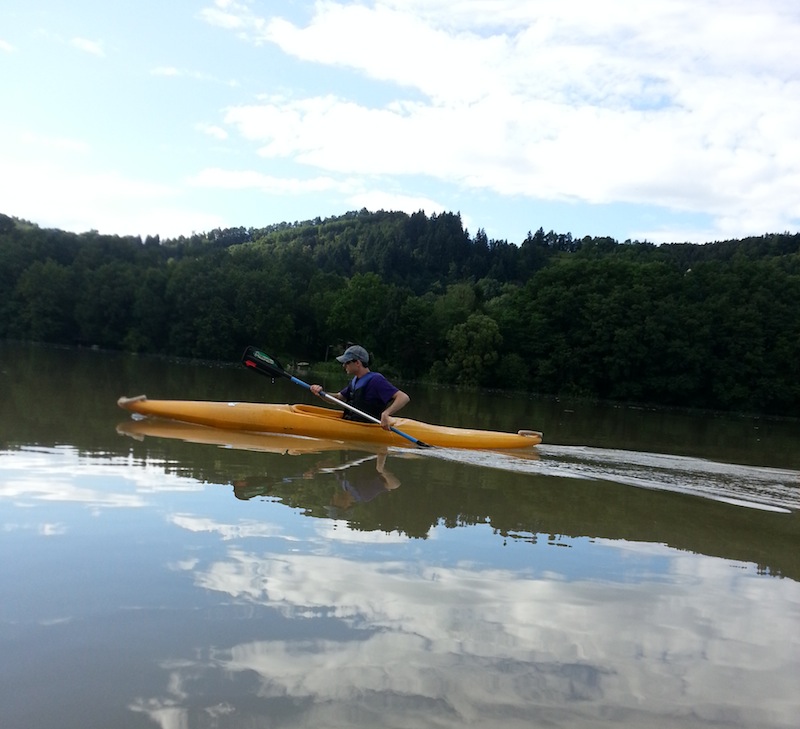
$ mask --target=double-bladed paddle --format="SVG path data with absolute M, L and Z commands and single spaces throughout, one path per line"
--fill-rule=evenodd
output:
M 248 346 L 242 356 L 242 364 L 248 368 L 272 378 L 279 377 L 286 377 L 296 384 L 310 390 L 311 385 L 285 371 L 279 361 L 252 346 Z M 380 419 L 366 413 L 322 390 L 320 395 L 339 406 L 357 414 L 369 422 L 380 424 Z M 419 447 L 428 448 L 432 446 L 390 425 L 390 430 L 400 436 L 412 442 Z

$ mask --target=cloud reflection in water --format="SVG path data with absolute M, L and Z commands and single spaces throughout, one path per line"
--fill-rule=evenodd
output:
M 132 469 L 124 457 L 85 457 L 70 448 L 0 453 L 0 499 L 15 506 L 17 514 L 40 515 L 38 533 L 56 535 L 69 527 L 73 510 L 62 509 L 57 516 L 28 507 L 54 503 L 83 505 L 93 514 L 109 509 L 153 507 L 160 539 L 164 513 L 177 536 L 161 562 L 166 570 L 190 576 L 188 590 L 220 597 L 219 605 L 245 606 L 281 614 L 285 630 L 272 632 L 255 620 L 235 636 L 199 633 L 193 650 L 156 653 L 166 676 L 162 694 L 133 698 L 128 707 L 165 729 L 212 726 L 245 727 L 271 722 L 270 726 L 551 726 L 586 727 L 613 722 L 627 726 L 694 727 L 706 724 L 753 727 L 794 727 L 800 707 L 795 684 L 800 671 L 800 582 L 760 575 L 755 565 L 633 541 L 560 539 L 587 550 L 555 550 L 543 543 L 528 546 L 520 563 L 490 564 L 495 553 L 470 561 L 446 560 L 431 545 L 461 538 L 481 542 L 481 528 L 432 528 L 424 547 L 398 533 L 352 531 L 344 521 L 305 518 L 278 504 L 259 512 L 264 519 L 219 518 L 222 507 L 240 515 L 240 502 L 209 500 L 207 513 L 189 513 L 201 507 L 194 493 L 179 505 L 154 499 L 156 492 L 196 492 L 205 488 L 198 481 L 166 473 L 163 463 L 136 462 Z M 579 576 L 563 574 L 547 550 L 592 557 L 605 568 Z M 194 594 L 189 611 L 203 603 Z M 186 547 L 188 535 L 204 537 Z
M 530 726 L 531 721 L 547 721 L 556 726 L 591 726 L 608 718 L 632 726 L 696 726 L 705 724 L 792 727 L 798 704 L 788 705 L 800 664 L 796 619 L 800 611 L 800 584 L 759 576 L 751 566 L 680 552 L 659 545 L 611 542 L 594 545 L 624 554 L 656 553 L 670 564 L 667 574 L 639 581 L 566 580 L 520 571 L 463 565 L 446 566 L 397 561 L 366 561 L 316 554 L 258 553 L 231 546 L 224 559 L 195 570 L 196 585 L 242 601 L 274 608 L 292 620 L 337 620 L 346 626 L 345 636 L 250 641 L 211 651 L 207 659 L 173 667 L 173 679 L 185 686 L 202 676 L 201 685 L 220 680 L 257 681 L 256 696 L 268 702 L 292 700 L 292 726 L 405 725 L 454 727 L 467 725 Z M 137 705 L 156 719 L 144 700 Z M 172 695 L 172 710 L 182 703 Z
M 166 473 L 163 462 L 137 462 L 137 468 L 124 468 L 130 460 L 117 456 L 102 457 L 95 455 L 88 458 L 72 447 L 42 448 L 30 447 L 11 452 L 0 452 L 0 471 L 3 475 L 0 485 L 0 499 L 8 499 L 19 505 L 28 502 L 57 502 L 82 504 L 96 510 L 111 508 L 140 508 L 148 503 L 142 494 L 170 491 L 201 491 L 204 487 L 195 480 Z

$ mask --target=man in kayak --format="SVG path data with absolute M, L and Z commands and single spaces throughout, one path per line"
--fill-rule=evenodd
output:
M 360 345 L 354 345 L 347 348 L 343 354 L 336 358 L 343 366 L 347 375 L 352 378 L 347 386 L 333 396 L 374 417 L 380 419 L 381 425 L 385 430 L 390 430 L 391 424 L 389 418 L 407 404 L 410 400 L 409 396 L 390 383 L 382 374 L 369 370 L 369 353 Z M 320 384 L 310 385 L 310 391 L 319 396 L 323 389 Z M 345 410 L 344 419 L 363 420 L 356 414 Z

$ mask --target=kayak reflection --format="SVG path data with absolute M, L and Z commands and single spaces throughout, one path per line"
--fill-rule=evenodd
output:
M 164 420 L 145 419 L 124 421 L 117 426 L 117 432 L 122 435 L 126 435 L 141 441 L 147 436 L 160 438 L 181 440 L 185 442 L 211 445 L 242 450 L 292 455 L 316 453 L 347 448 L 376 452 L 379 448 L 372 444 L 348 443 L 346 447 L 343 441 L 321 439 L 289 435 L 256 433 L 228 430 L 193 424 Z
M 332 493 L 329 504 L 325 509 L 326 515 L 331 518 L 339 518 L 358 504 L 366 504 L 387 493 L 396 490 L 401 484 L 399 478 L 386 467 L 387 453 L 383 452 L 374 455 L 346 460 L 338 464 L 332 459 L 326 460 L 306 470 L 301 476 L 278 479 L 268 476 L 260 476 L 238 479 L 233 483 L 234 495 L 241 500 L 248 500 L 255 497 L 274 496 L 281 499 L 281 487 L 293 482 L 303 480 L 313 480 L 318 485 L 332 482 Z M 339 458 L 346 459 L 348 454 L 342 451 Z
M 333 470 L 337 478 L 341 496 L 335 500 L 335 505 L 347 509 L 355 503 L 367 503 L 383 493 L 397 489 L 400 485 L 399 479 L 386 468 L 386 453 L 381 453 L 375 456 L 374 468 L 369 462 L 372 458 L 350 463 Z
M 400 485 L 399 479 L 390 471 L 386 467 L 386 453 L 380 453 L 375 456 L 354 461 L 335 468 L 328 469 L 322 468 L 320 472 L 328 471 L 333 473 L 337 482 L 337 487 L 333 494 L 331 506 L 328 511 L 328 515 L 334 518 L 347 511 L 356 504 L 367 503 L 388 492 L 397 489 Z
M 279 496 L 284 486 L 299 481 L 321 480 L 330 474 L 336 483 L 326 512 L 329 517 L 336 517 L 351 509 L 354 505 L 367 503 L 400 486 L 400 479 L 386 467 L 388 449 L 384 446 L 368 443 L 362 444 L 296 436 L 240 432 L 170 421 L 145 419 L 125 421 L 117 425 L 117 432 L 141 441 L 146 437 L 180 440 L 189 443 L 212 445 L 227 448 L 292 456 L 331 452 L 331 457 L 313 465 L 296 476 L 280 476 L 265 474 L 237 478 L 232 482 L 234 494 L 239 500 L 249 500 L 256 497 Z M 349 453 L 355 450 L 359 452 L 367 451 L 370 455 L 354 458 Z M 338 450 L 338 460 L 334 454 Z

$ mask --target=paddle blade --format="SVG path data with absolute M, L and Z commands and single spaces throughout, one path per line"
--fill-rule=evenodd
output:
M 289 377 L 278 360 L 252 346 L 248 346 L 242 356 L 242 364 L 248 368 L 272 378 L 284 376 Z

